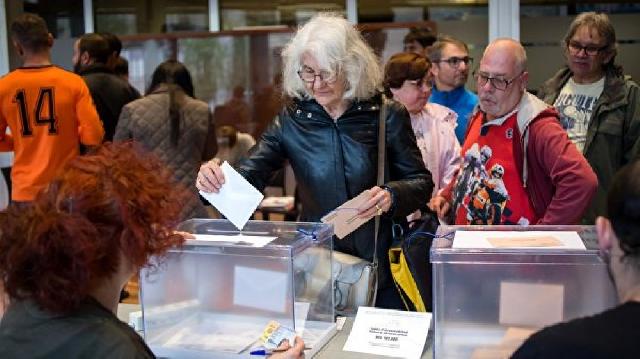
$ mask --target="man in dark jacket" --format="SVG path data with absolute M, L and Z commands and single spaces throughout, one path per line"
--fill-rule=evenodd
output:
M 615 57 L 617 52 L 615 31 L 606 14 L 598 14 L 590 12 L 581 14 L 573 21 L 564 40 L 567 66 L 545 83 L 539 93 L 539 97 L 558 110 L 562 124 L 571 139 L 586 158 L 598 177 L 599 185 L 595 196 L 583 219 L 585 224 L 593 224 L 597 216 L 605 214 L 606 193 L 617 170 L 640 155 L 640 91 L 638 85 L 629 78 L 623 75 L 621 67 L 614 64 Z
M 74 71 L 83 77 L 90 91 L 99 116 L 103 123 L 105 131 L 104 141 L 112 141 L 119 116 L 122 109 L 125 105 L 139 97 L 126 82 L 114 74 L 106 65 L 108 60 L 112 53 L 108 42 L 104 37 L 98 34 L 92 33 L 84 35 L 75 42 L 73 58 Z
M 559 124 L 556 111 L 526 91 L 528 75 L 526 64 L 526 52 L 519 42 L 509 39 L 498 39 L 491 43 L 485 51 L 476 75 L 480 108 L 471 119 L 461 151 L 464 161 L 459 173 L 442 192 L 431 200 L 430 206 L 441 218 L 452 208 L 456 224 L 543 224 L 556 225 L 577 223 L 590 202 L 597 185 L 596 176 L 584 158 L 571 143 Z

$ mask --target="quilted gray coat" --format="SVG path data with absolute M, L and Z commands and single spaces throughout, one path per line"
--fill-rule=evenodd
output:
M 140 143 L 147 149 L 153 152 L 171 168 L 177 180 L 191 190 L 193 195 L 184 206 L 183 219 L 198 217 L 207 217 L 204 207 L 200 201 L 194 184 L 201 162 L 211 158 L 215 155 L 216 143 L 214 122 L 207 104 L 202 101 L 185 96 L 185 101 L 181 108 L 180 134 L 177 147 L 173 145 L 170 138 L 171 130 L 169 114 L 169 93 L 161 90 L 148 95 L 141 99 L 131 102 L 124 107 L 119 119 L 113 141 L 120 141 L 132 139 Z

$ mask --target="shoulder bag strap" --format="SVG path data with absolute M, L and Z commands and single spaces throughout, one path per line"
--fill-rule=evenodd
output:
M 386 100 L 384 95 L 382 95 L 379 113 L 378 147 L 377 186 L 382 186 L 384 182 L 385 157 L 386 151 L 386 119 L 387 115 Z M 376 280 L 374 284 L 373 293 L 371 301 L 372 301 L 371 305 L 375 305 L 377 293 L 377 274 L 378 266 L 377 247 L 380 224 L 380 216 L 375 215 L 375 220 L 373 264 L 373 269 L 375 272 Z

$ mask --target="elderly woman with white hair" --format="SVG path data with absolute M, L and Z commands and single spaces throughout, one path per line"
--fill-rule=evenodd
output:
M 381 67 L 375 55 L 356 29 L 343 18 L 332 14 L 318 14 L 299 30 L 283 51 L 284 68 L 283 85 L 285 93 L 291 100 L 264 134 L 247 159 L 237 165 L 238 172 L 257 188 L 261 190 L 266 186 L 272 174 L 288 160 L 293 169 L 302 206 L 301 221 L 316 221 L 345 202 L 363 193 L 366 199 L 358 209 L 358 217 L 365 218 L 381 217 L 377 253 L 379 261 L 377 307 L 404 309 L 391 276 L 387 251 L 391 244 L 392 219 L 400 221 L 427 201 L 433 187 L 431 176 L 422 163 L 406 110 L 400 104 L 387 104 L 385 182 L 382 186 L 376 186 L 378 159 L 378 126 L 382 97 L 378 91 L 382 82 Z M 369 220 L 354 232 L 334 244 L 335 249 L 371 261 L 374 254 L 374 220 Z M 196 185 L 201 191 L 216 192 L 224 185 L 225 180 L 217 161 L 209 161 L 201 166 Z

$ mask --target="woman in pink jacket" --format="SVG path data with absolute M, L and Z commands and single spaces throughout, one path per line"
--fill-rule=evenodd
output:
M 435 195 L 451 181 L 460 164 L 460 145 L 455 135 L 454 129 L 457 125 L 457 114 L 449 108 L 433 103 L 427 103 L 432 87 L 432 77 L 430 73 L 431 63 L 426 57 L 413 53 L 397 53 L 390 58 L 385 67 L 384 82 L 385 94 L 404 105 L 410 114 L 412 127 L 426 168 L 431 172 L 434 184 L 433 195 Z

